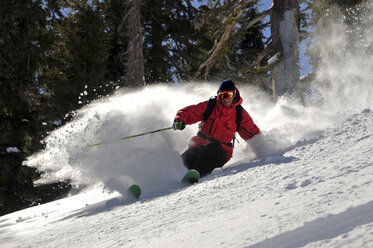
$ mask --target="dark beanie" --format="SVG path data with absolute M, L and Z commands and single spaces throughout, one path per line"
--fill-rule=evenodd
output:
M 221 82 L 219 87 L 219 91 L 234 91 L 236 89 L 235 85 L 232 80 L 225 80 Z

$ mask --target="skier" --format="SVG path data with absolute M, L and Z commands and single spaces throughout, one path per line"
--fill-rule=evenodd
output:
M 183 130 L 186 126 L 201 121 L 200 129 L 196 136 L 192 137 L 189 143 L 188 148 L 181 156 L 184 164 L 189 170 L 193 169 L 198 171 L 201 177 L 205 176 L 210 173 L 216 168 L 221 167 L 232 158 L 234 143 L 234 139 L 236 130 L 245 141 L 260 133 L 260 129 L 256 125 L 246 110 L 241 107 L 242 99 L 238 90 L 232 80 L 225 80 L 220 83 L 217 93 L 217 97 L 194 105 L 188 106 L 178 111 L 174 119 L 173 126 L 173 130 Z

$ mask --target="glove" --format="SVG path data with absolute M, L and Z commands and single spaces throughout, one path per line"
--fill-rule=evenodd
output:
M 175 130 L 183 130 L 185 127 L 185 123 L 183 121 L 179 120 L 175 121 L 174 122 L 172 126 L 174 131 Z

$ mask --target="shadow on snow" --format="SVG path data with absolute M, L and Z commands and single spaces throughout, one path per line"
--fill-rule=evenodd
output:
M 373 222 L 373 201 L 351 208 L 339 214 L 333 215 L 323 218 L 317 219 L 313 221 L 305 223 L 303 226 L 291 231 L 285 232 L 274 237 L 273 237 L 248 247 L 253 248 L 270 248 L 274 247 L 279 248 L 302 247 L 310 243 L 328 239 L 331 239 L 343 234 L 347 233 L 359 226 Z

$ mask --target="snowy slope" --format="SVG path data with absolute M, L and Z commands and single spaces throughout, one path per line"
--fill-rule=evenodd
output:
M 299 142 L 284 153 L 266 157 L 252 162 L 215 171 L 196 185 L 185 188 L 173 183 L 167 188 L 144 194 L 140 200 L 135 202 L 117 195 L 109 195 L 94 191 L 0 217 L 1 229 L 0 235 L 2 247 L 194 247 L 373 247 L 373 112 L 368 108 L 359 113 L 354 114 L 332 126 L 313 139 Z M 102 199 L 100 203 L 89 205 L 97 200 L 92 195 Z M 77 203 L 81 206 L 71 206 Z

